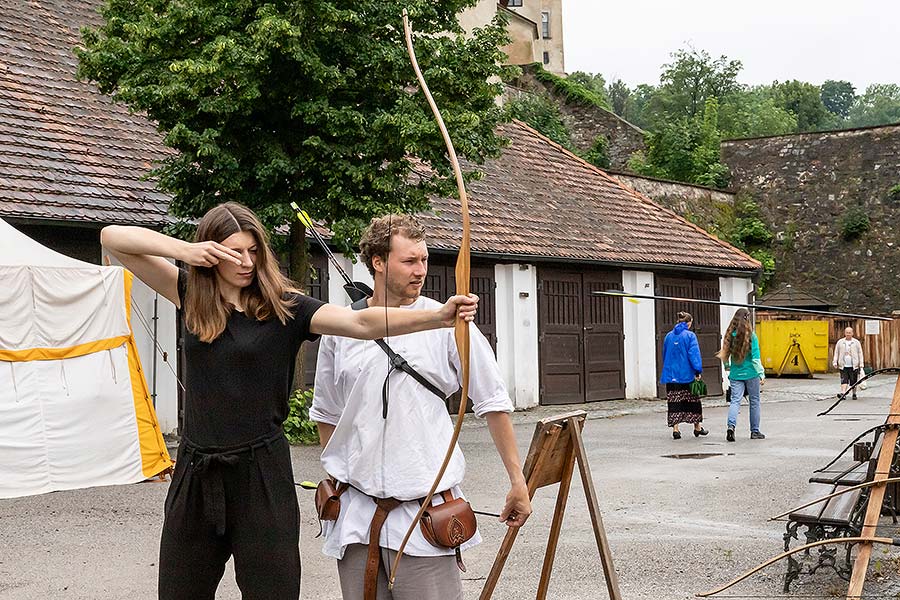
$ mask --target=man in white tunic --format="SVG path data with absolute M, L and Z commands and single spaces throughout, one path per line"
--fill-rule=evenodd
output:
M 313 401 L 309 417 L 317 422 L 323 449 L 321 460 L 325 471 L 336 480 L 350 485 L 342 495 L 339 518 L 324 523 L 324 553 L 337 559 L 343 600 L 363 600 L 370 526 L 376 511 L 376 499 L 392 498 L 402 502 L 388 513 L 380 532 L 380 563 L 377 582 L 377 600 L 462 600 L 462 587 L 454 550 L 431 545 L 417 526 L 405 549 L 402 565 L 391 592 L 387 586 L 387 575 L 402 540 L 441 465 L 454 426 L 443 401 L 404 371 L 391 370 L 387 354 L 374 342 L 323 335 L 319 350 Z M 368 306 L 391 306 L 419 310 L 439 305 L 421 294 L 429 263 L 423 228 L 409 215 L 390 215 L 373 220 L 360 241 L 361 257 L 374 277 L 374 294 Z M 485 419 L 509 478 L 510 489 L 499 519 L 511 527 L 522 526 L 532 511 L 509 414 L 514 410 L 489 343 L 472 323 L 469 394 L 476 416 Z M 460 389 L 461 368 L 452 328 L 385 338 L 388 345 L 446 397 Z M 460 485 L 465 475 L 465 458 L 457 445 L 437 491 L 451 490 L 454 498 L 461 497 Z M 461 549 L 481 542 L 477 532 Z

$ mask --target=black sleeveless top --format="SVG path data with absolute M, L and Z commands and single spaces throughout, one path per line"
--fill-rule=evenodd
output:
M 311 317 L 323 305 L 321 301 L 296 293 L 292 317 L 284 325 L 276 318 L 260 321 L 249 317 L 238 311 L 232 311 L 222 334 L 210 343 L 200 341 L 196 335 L 186 330 L 183 344 L 185 360 L 184 379 L 184 421 L 182 435 L 193 444 L 202 447 L 231 447 L 243 445 L 272 433 L 279 428 L 288 414 L 288 403 L 294 371 L 296 355 L 304 340 L 315 341 L 319 336 L 309 332 Z M 187 289 L 187 271 L 179 268 L 178 292 L 183 308 Z

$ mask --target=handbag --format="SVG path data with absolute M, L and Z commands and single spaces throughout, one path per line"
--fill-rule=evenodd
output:
M 319 483 L 316 490 L 315 499 L 315 505 L 318 517 L 320 521 L 336 521 L 340 513 L 340 497 L 346 490 L 349 486 L 342 482 L 338 483 L 333 478 L 326 478 Z
M 705 382 L 701 379 L 696 379 L 690 383 L 689 390 L 692 395 L 697 396 L 703 396 L 707 395 L 708 390 Z
M 866 390 L 868 386 L 867 382 L 865 381 L 861 381 L 858 386 L 860 390 Z M 859 379 L 863 379 L 866 375 L 864 370 L 861 366 L 858 371 L 859 375 L 858 374 Z
M 457 565 L 462 572 L 467 571 L 461 559 L 460 546 L 474 536 L 477 526 L 475 514 L 469 503 L 461 498 L 453 498 L 449 490 L 440 493 L 444 503 L 430 506 L 422 515 L 420 522 L 420 529 L 425 539 L 433 546 L 455 550 Z

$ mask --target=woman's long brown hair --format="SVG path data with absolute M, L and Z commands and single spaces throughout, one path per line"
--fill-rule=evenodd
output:
M 293 316 L 291 309 L 296 301 L 285 295 L 289 293 L 299 293 L 294 283 L 279 272 L 277 260 L 270 248 L 268 236 L 258 217 L 248 208 L 236 202 L 227 202 L 208 211 L 201 220 L 196 231 L 195 242 L 212 241 L 220 243 L 233 234 L 244 231 L 251 233 L 255 239 L 257 250 L 253 281 L 241 291 L 241 305 L 247 317 L 263 321 L 276 316 L 283 324 Z M 184 311 L 186 327 L 203 342 L 212 342 L 222 334 L 233 307 L 225 301 L 220 292 L 215 267 L 200 267 L 190 266 L 188 271 L 187 288 Z
M 725 333 L 721 350 L 717 353 L 717 357 L 724 361 L 730 359 L 732 363 L 740 363 L 744 361 L 750 348 L 752 331 L 750 323 L 750 311 L 745 308 L 739 308 L 733 317 Z

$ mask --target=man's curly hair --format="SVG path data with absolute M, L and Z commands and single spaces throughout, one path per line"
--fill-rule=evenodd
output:
M 425 228 L 413 216 L 405 214 L 391 214 L 373 218 L 369 225 L 363 232 L 359 244 L 360 256 L 372 276 L 375 274 L 372 261 L 376 255 L 386 261 L 391 245 L 391 238 L 396 235 L 400 235 L 416 242 L 423 241 L 425 237 Z

